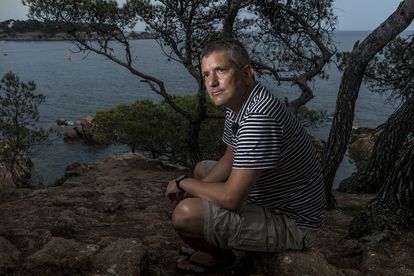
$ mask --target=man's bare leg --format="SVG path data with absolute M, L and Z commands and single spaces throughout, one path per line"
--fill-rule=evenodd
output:
M 175 231 L 177 232 L 183 241 L 195 250 L 199 251 L 192 256 L 192 260 L 195 262 L 200 263 L 206 266 L 217 266 L 225 264 L 234 258 L 233 251 L 221 249 L 212 245 L 204 239 L 203 230 L 204 219 L 203 214 L 203 207 L 202 200 L 198 198 L 188 198 L 181 201 L 176 207 L 173 213 L 172 220 Z

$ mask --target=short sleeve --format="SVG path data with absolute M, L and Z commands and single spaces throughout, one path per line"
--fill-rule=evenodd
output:
M 234 159 L 233 168 L 238 169 L 268 169 L 277 166 L 281 151 L 283 132 L 282 126 L 273 119 L 265 115 L 259 114 L 250 114 L 240 125 L 237 134 L 237 142 L 233 153 Z
M 228 145 L 233 146 L 233 139 L 232 126 L 233 122 L 229 119 L 229 113 L 226 113 L 226 117 L 224 127 L 223 135 L 222 139 L 224 143 Z

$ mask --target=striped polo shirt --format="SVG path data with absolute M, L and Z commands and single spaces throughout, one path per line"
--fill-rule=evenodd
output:
M 285 214 L 296 221 L 298 228 L 319 229 L 323 223 L 326 205 L 323 180 L 320 163 L 317 157 L 316 150 L 311 141 L 309 136 L 296 118 L 286 107 L 282 102 L 273 95 L 258 82 L 237 114 L 226 108 L 226 118 L 223 137 L 223 141 L 233 148 L 233 169 L 263 169 L 262 174 L 248 196 L 246 203 L 266 207 L 276 214 Z

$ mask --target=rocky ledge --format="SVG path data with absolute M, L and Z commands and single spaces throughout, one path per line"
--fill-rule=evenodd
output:
M 175 262 L 179 258 L 178 251 L 182 244 L 170 225 L 171 207 L 164 198 L 163 193 L 167 181 L 183 173 L 184 169 L 159 161 L 147 159 L 137 154 L 126 154 L 91 164 L 74 163 L 67 168 L 65 176 L 60 180 L 60 186 L 32 190 L 20 189 L 0 195 L 0 275 L 176 275 Z M 414 237 L 413 233 L 402 233 L 370 248 L 360 246 L 358 241 L 348 237 L 347 228 L 353 216 L 373 195 L 349 195 L 337 193 L 337 200 L 341 205 L 339 209 L 328 211 L 326 223 L 314 248 L 301 252 L 288 252 L 280 254 L 258 254 L 246 256 L 238 252 L 239 260 L 233 267 L 227 269 L 223 274 L 246 275 L 413 275 Z

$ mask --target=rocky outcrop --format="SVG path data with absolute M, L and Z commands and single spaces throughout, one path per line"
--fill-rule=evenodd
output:
M 321 139 L 317 138 L 313 136 L 311 136 L 311 140 L 316 149 L 318 156 L 320 160 L 323 160 L 323 156 L 325 148 L 326 142 Z
M 254 259 L 254 265 L 256 269 L 256 274 L 263 275 L 331 275 L 344 275 L 346 274 L 329 263 L 324 255 L 317 249 L 312 249 L 301 252 L 295 252 L 295 251 L 272 255 L 266 254 L 257 254 Z
M 6 275 L 10 273 L 15 269 L 18 264 L 18 259 L 19 261 L 20 254 L 19 250 L 5 238 L 0 236 L 0 275 Z
M 168 181 L 184 173 L 189 173 L 184 168 L 160 161 L 148 159 L 137 154 L 125 154 L 92 164 L 75 163 L 68 167 L 64 177 L 59 181 L 60 186 L 24 191 L 18 190 L 0 196 L 0 274 L 21 275 L 176 275 L 175 262 L 179 259 L 178 250 L 183 244 L 173 230 L 170 221 L 172 208 L 164 197 L 165 186 Z M 373 196 L 344 194 L 336 193 L 336 197 L 342 209 L 328 211 L 325 225 L 313 249 L 300 252 L 287 252 L 279 254 L 257 254 L 252 257 L 239 254 L 240 260 L 223 275 L 366 275 L 367 270 L 372 275 L 413 275 L 412 258 L 414 251 L 412 246 L 413 235 L 409 233 L 384 243 L 385 252 L 382 247 L 374 248 L 367 257 L 358 253 L 358 241 L 347 237 L 348 227 L 353 215 Z
M 12 190 L 17 187 L 26 186 L 31 176 L 31 172 L 33 165 L 30 159 L 26 153 L 22 153 L 18 155 L 15 161 L 14 168 L 14 175 L 12 173 L 7 165 L 5 160 L 2 161 L 8 148 L 7 144 L 1 141 L 0 142 L 0 194 L 3 192 Z
M 70 143 L 72 143 L 82 141 L 89 144 L 96 144 L 97 140 L 94 135 L 92 131 L 93 123 L 92 124 L 93 118 L 92 116 L 88 116 L 79 120 L 78 120 L 74 123 L 74 127 L 67 130 L 64 134 L 64 141 Z
M 381 133 L 382 132 L 375 129 L 374 129 L 364 127 L 358 128 L 352 130 L 350 139 L 348 147 L 351 152 L 356 152 L 354 151 L 362 152 L 371 153 L 374 146 L 377 138 Z

